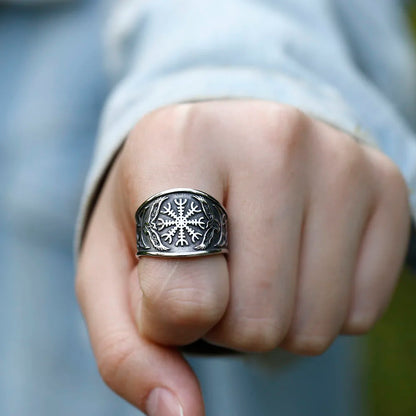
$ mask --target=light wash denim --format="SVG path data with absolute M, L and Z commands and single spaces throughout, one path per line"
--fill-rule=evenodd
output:
M 361 0 L 197 0 L 118 0 L 110 11 L 110 1 L 100 0 L 69 1 L 19 2 L 27 5 L 0 5 L 0 335 L 0 416 L 123 416 L 139 413 L 104 386 L 97 372 L 85 328 L 75 300 L 73 282 L 72 236 L 84 179 L 88 168 L 102 108 L 106 100 L 98 135 L 98 142 L 84 197 L 81 226 L 98 179 L 130 128 L 148 111 L 170 103 L 217 98 L 252 97 L 288 103 L 369 141 L 375 141 L 400 167 L 411 190 L 416 186 L 416 152 L 414 132 L 416 109 L 415 67 L 398 2 Z M 189 358 L 201 381 L 207 405 L 207 415 L 253 416 L 262 415 L 306 416 L 359 415 L 362 404 L 359 348 L 353 338 L 341 338 L 321 357 L 296 359 L 284 352 L 238 358 Z M 415 213 L 415 193 L 410 196 Z

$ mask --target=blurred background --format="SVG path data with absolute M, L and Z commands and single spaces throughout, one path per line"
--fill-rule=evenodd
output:
M 109 91 L 109 84 L 104 72 L 105 60 L 102 54 L 102 25 L 109 1 L 99 0 L 56 4 L 31 7 L 31 1 L 20 1 L 24 7 L 0 1 L 0 312 L 0 416 L 103 415 L 129 415 L 137 414 L 107 389 L 98 377 L 85 328 L 75 299 L 73 287 L 74 269 L 72 253 L 74 227 L 84 180 L 92 154 L 93 144 L 103 103 Z M 416 416 L 416 273 L 408 266 L 403 274 L 391 307 L 373 331 L 364 338 L 364 357 L 355 362 L 361 373 L 365 416 Z M 416 46 L 416 1 L 407 1 L 409 23 L 413 26 Z M 416 245 L 413 241 L 408 260 L 416 267 Z M 82 383 L 82 387 L 74 384 L 74 379 Z
M 366 367 L 367 405 L 367 411 L 369 415 L 386 416 L 394 415 L 407 416 L 416 415 L 416 286 L 416 256 L 415 237 L 413 233 L 413 240 L 410 246 L 408 261 L 412 266 L 406 268 L 401 278 L 392 303 L 386 314 L 366 338 L 366 359 L 363 363 Z M 407 6 L 408 16 L 416 46 L 416 1 L 408 1 Z

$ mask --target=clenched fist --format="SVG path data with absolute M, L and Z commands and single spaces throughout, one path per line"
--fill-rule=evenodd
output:
M 144 117 L 132 131 L 110 170 L 91 218 L 80 255 L 77 279 L 77 293 L 88 327 L 101 376 L 116 392 L 151 416 L 181 415 L 188 416 L 203 415 L 203 403 L 197 380 L 175 346 L 185 345 L 201 338 L 210 343 L 236 350 L 262 352 L 281 347 L 300 354 L 318 354 L 324 351 L 340 333 L 357 334 L 368 331 L 387 307 L 402 264 L 408 239 L 409 215 L 406 185 L 396 166 L 377 150 L 357 143 L 353 138 L 292 108 L 274 103 L 251 100 L 231 100 L 176 105 L 158 110 Z M 229 254 L 188 259 L 136 258 L 134 213 L 141 202 L 157 192 L 177 187 L 199 189 L 213 196 L 226 207 L 229 217 Z

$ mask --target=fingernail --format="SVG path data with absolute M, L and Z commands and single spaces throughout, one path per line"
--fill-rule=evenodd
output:
M 179 401 L 175 395 L 167 389 L 163 388 L 155 388 L 150 394 L 147 400 L 146 407 L 146 412 L 148 416 L 183 416 L 183 410 L 181 405 Z

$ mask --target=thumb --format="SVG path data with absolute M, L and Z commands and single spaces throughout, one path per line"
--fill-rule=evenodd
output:
M 136 262 L 131 248 L 114 215 L 109 190 L 111 174 L 102 192 L 87 230 L 79 263 L 76 284 L 77 296 L 87 324 L 91 342 L 101 376 L 111 389 L 135 406 L 150 416 L 163 416 L 204 415 L 203 400 L 197 379 L 189 366 L 177 350 L 157 345 L 141 337 L 136 328 L 131 305 L 140 300 L 140 291 L 137 279 Z

